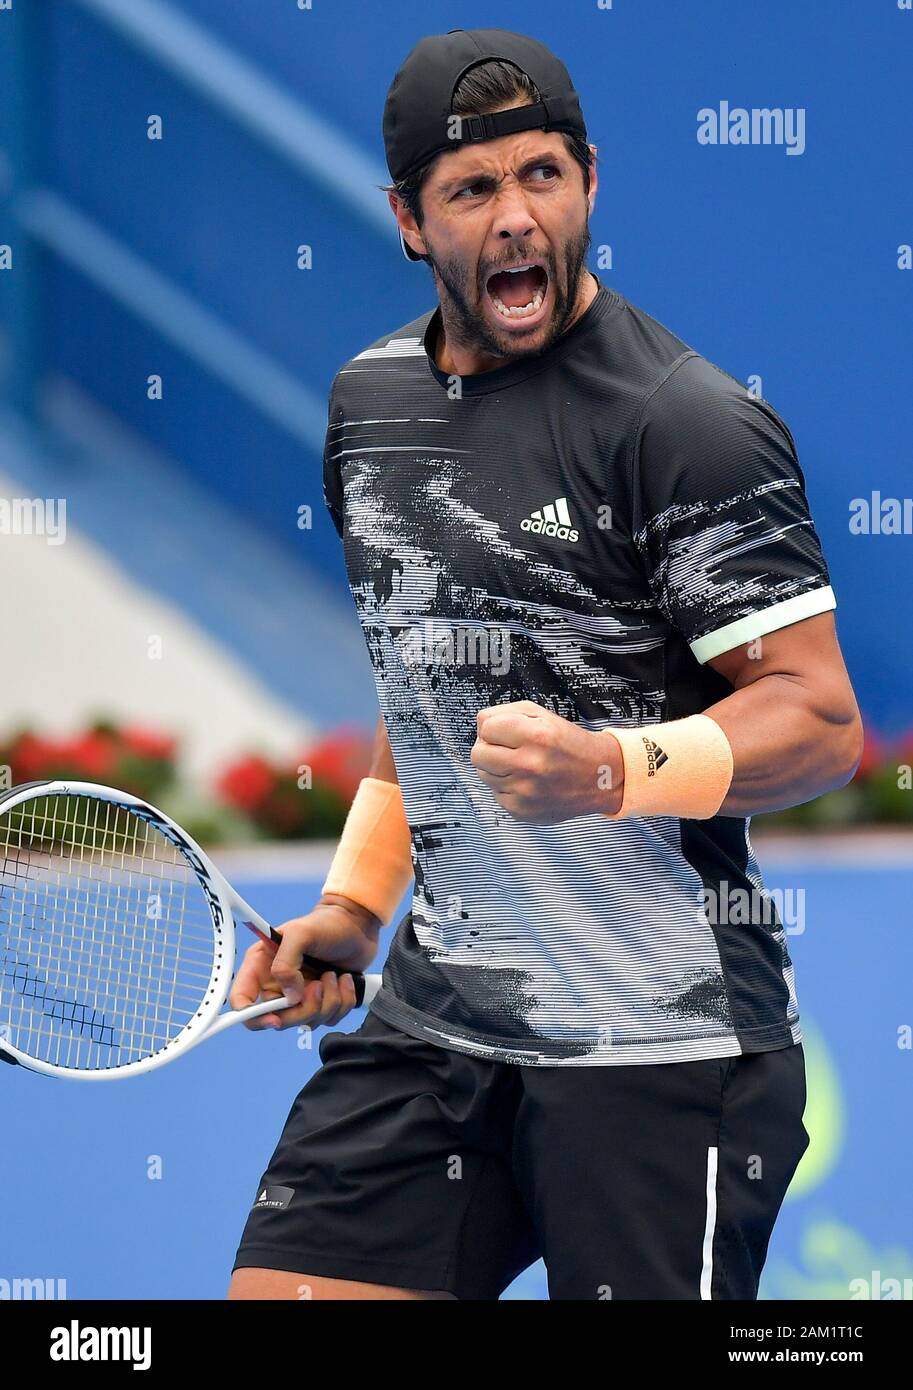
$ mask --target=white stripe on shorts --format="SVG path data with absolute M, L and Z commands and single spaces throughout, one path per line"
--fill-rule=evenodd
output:
M 711 1289 L 713 1270 L 713 1242 L 715 1230 L 717 1211 L 716 1185 L 718 1161 L 718 1148 L 710 1147 L 707 1152 L 706 1195 L 706 1217 L 702 1256 L 702 1267 L 700 1283 L 700 1295 L 702 1300 L 712 1299 Z

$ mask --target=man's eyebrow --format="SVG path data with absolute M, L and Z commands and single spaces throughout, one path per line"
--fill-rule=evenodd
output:
M 439 186 L 438 193 L 445 194 L 456 188 L 478 183 L 495 181 L 494 176 L 490 173 L 478 170 L 474 172 L 470 170 L 464 174 L 456 176 Z M 519 169 L 521 175 L 526 173 L 532 168 L 546 164 L 560 165 L 562 161 L 560 153 L 544 152 L 527 159 Z

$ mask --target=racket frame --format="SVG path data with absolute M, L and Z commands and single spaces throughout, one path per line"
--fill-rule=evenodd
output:
M 152 1071 L 190 1050 L 200 1041 L 244 1021 L 291 1006 L 286 997 L 259 1001 L 249 1007 L 219 1015 L 228 997 L 234 975 L 236 924 L 245 925 L 263 939 L 277 943 L 282 939 L 232 887 L 196 841 L 167 814 L 131 793 L 99 784 L 66 779 L 24 784 L 0 796 L 0 816 L 31 800 L 59 795 L 74 795 L 122 805 L 162 833 L 180 852 L 196 875 L 210 911 L 214 935 L 213 967 L 200 1007 L 177 1035 L 149 1057 L 105 1068 L 71 1068 L 36 1058 L 18 1049 L 0 1033 L 0 1050 L 28 1069 L 51 1076 L 88 1081 L 119 1079 Z M 379 977 L 367 976 L 366 1005 L 379 985 Z M 0 1013 L 2 1017 L 2 991 L 0 987 Z

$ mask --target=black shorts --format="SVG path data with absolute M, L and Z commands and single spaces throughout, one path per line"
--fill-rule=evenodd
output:
M 322 1276 L 452 1294 L 465 1299 L 494 1299 L 540 1255 L 546 1266 L 551 1299 L 755 1299 L 773 1225 L 792 1175 L 809 1141 L 803 1123 L 805 1072 L 802 1044 L 734 1057 L 660 1064 L 546 1067 L 487 1061 L 412 1038 L 370 1014 L 355 1033 L 326 1033 L 319 1048 L 323 1066 L 300 1091 L 258 1189 L 234 1264 Z

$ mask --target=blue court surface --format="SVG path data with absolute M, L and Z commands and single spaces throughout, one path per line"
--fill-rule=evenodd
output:
M 14 1280 L 42 1280 L 47 1295 L 74 1298 L 221 1299 L 245 1214 L 293 1098 L 317 1065 L 316 1049 L 300 1048 L 298 1032 L 256 1035 L 238 1028 L 151 1075 L 128 1081 L 96 1084 L 56 1081 L 3 1066 L 0 1080 L 4 1121 L 0 1163 L 0 1297 L 9 1297 Z M 809 1094 L 805 1121 L 813 1142 L 793 1183 L 771 1245 L 760 1296 L 770 1299 L 913 1298 L 913 1211 L 908 1163 L 913 1139 L 913 1008 L 909 986 L 913 973 L 913 849 L 854 845 L 806 855 L 798 848 L 759 853 L 769 888 L 782 890 L 805 1033 Z M 306 910 L 318 894 L 318 881 L 276 881 L 248 876 L 235 884 L 264 915 L 277 923 Z M 506 1298 L 546 1299 L 545 1269 L 538 1263 L 516 1281 Z

